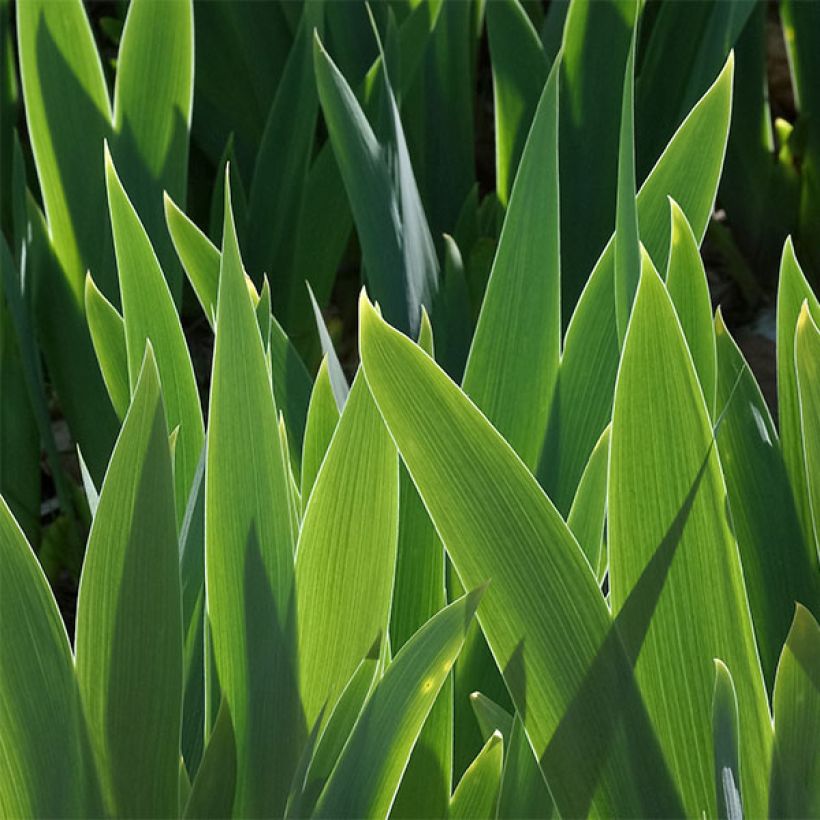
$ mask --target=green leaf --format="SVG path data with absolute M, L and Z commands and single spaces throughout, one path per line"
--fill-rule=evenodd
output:
M 548 72 L 549 65 L 536 31 L 518 0 L 488 3 L 486 13 L 487 29 L 492 68 L 494 107 L 496 188 L 501 205 L 507 205 L 525 143 Z
M 96 286 L 89 271 L 86 277 L 85 294 L 85 308 L 88 325 L 94 349 L 107 391 L 119 420 L 124 418 L 130 404 L 130 395 L 125 325 L 121 315 Z
M 5 816 L 88 816 L 103 814 L 69 643 L 61 617 L 41 567 L 4 500 L 0 499 L 0 609 L 0 798 L 0 811 Z
M 644 46 L 639 80 L 636 89 L 638 122 L 639 174 L 645 174 L 691 106 L 705 90 L 726 59 L 756 5 L 755 0 L 743 0 L 733 3 L 707 3 L 692 5 L 669 3 L 660 5 Z
M 596 809 L 637 813 L 679 809 L 632 684 L 630 670 L 596 582 L 570 531 L 523 463 L 469 400 L 422 351 L 403 335 L 387 326 L 363 296 L 360 317 L 362 362 L 371 391 L 464 586 L 492 581 L 479 621 L 544 770 L 560 812 L 574 816 Z M 630 733 L 642 741 L 625 748 L 614 730 L 621 717 L 631 723 Z M 642 791 L 641 781 L 654 783 L 652 790 Z
M 314 45 L 314 61 L 319 97 L 333 148 L 347 192 L 362 247 L 363 262 L 374 294 L 388 317 L 408 332 L 417 333 L 423 306 L 430 310 L 438 281 L 438 265 L 413 174 L 395 100 L 385 77 L 386 92 L 392 138 L 386 147 L 380 144 L 362 109 L 346 81 L 316 37 Z
M 209 618 L 219 681 L 231 712 L 237 744 L 237 792 L 234 810 L 237 814 L 257 815 L 281 812 L 305 732 L 296 680 L 296 636 L 293 558 L 294 533 L 291 526 L 289 488 L 277 425 L 277 415 L 267 363 L 243 271 L 230 204 L 230 190 L 226 184 L 225 222 L 216 323 L 216 338 L 210 400 L 205 487 L 206 576 Z
M 615 221 L 614 254 L 615 310 L 619 344 L 622 346 L 638 283 L 641 267 L 636 198 L 634 112 L 634 69 L 637 29 L 633 28 L 632 38 L 627 56 L 621 104 L 618 157 L 617 200 Z
M 820 813 L 820 761 L 816 752 L 817 738 L 820 733 L 820 629 L 817 622 L 805 607 L 798 603 L 791 628 L 779 661 L 773 701 L 774 723 L 774 743 L 770 787 L 769 817 L 813 817 Z
M 473 692 L 470 696 L 470 703 L 485 742 L 489 739 L 495 731 L 499 731 L 506 742 L 509 742 L 514 718 L 508 712 L 493 701 L 479 692 Z
M 322 708 L 331 709 L 363 656 L 376 639 L 387 632 L 395 566 L 398 525 L 398 463 L 396 451 L 369 393 L 366 383 L 361 375 L 356 380 L 308 501 L 297 547 L 296 574 L 300 676 L 302 698 L 307 724 L 312 727 Z
M 539 481 L 562 513 L 568 512 L 582 473 L 598 438 L 611 419 L 613 391 L 620 357 L 614 305 L 614 248 L 611 242 L 597 261 L 568 327 L 550 421 L 537 473 Z M 640 237 L 658 269 L 666 270 L 670 236 L 667 197 L 676 199 L 687 218 L 697 239 L 702 238 L 713 207 L 728 131 L 733 69 L 731 57 L 717 80 L 692 110 L 671 141 L 637 195 Z
M 777 388 L 781 442 L 786 469 L 788 474 L 812 567 L 817 572 L 817 554 L 818 548 L 813 527 L 803 452 L 803 443 L 795 359 L 795 341 L 797 321 L 804 300 L 808 305 L 808 310 L 815 322 L 820 322 L 820 304 L 803 274 L 795 255 L 790 237 L 785 244 L 781 261 L 777 301 Z
M 265 125 L 265 121 L 274 97 L 292 41 L 292 33 L 284 17 L 282 4 L 237 4 L 227 0 L 215 0 L 196 8 L 195 17 L 195 92 L 193 137 L 212 162 L 217 164 L 230 133 L 234 133 L 236 156 L 244 178 L 249 179 Z
M 526 736 L 520 717 L 516 714 L 509 738 L 505 738 L 506 748 L 496 817 L 500 820 L 524 820 L 528 818 L 550 818 L 556 815 L 554 806 L 542 772 L 534 756 Z
M 164 224 L 162 197 L 163 191 L 184 204 L 187 186 L 188 148 L 194 89 L 194 25 L 192 0 L 174 0 L 158 3 L 141 1 L 129 4 L 117 59 L 113 120 L 115 134 L 112 149 L 125 186 L 155 249 L 174 301 L 180 303 L 183 283 L 182 273 Z M 165 387 L 166 400 L 170 399 L 171 391 Z
M 379 644 L 376 643 L 358 665 L 326 720 L 322 713 L 315 723 L 311 735 L 319 735 L 313 750 L 308 743 L 304 754 L 310 754 L 303 772 L 297 771 L 297 775 L 301 775 L 295 782 L 295 790 L 289 799 L 285 815 L 289 818 L 309 817 L 334 767 L 380 671 Z
M 740 788 L 740 774 L 738 710 L 734 684 L 729 670 L 722 661 L 715 659 L 715 680 L 712 704 L 712 722 L 715 768 L 715 780 L 717 815 L 722 820 L 740 820 L 743 816 Z
M 792 620 L 795 600 L 814 602 L 820 600 L 819 580 L 804 541 L 776 430 L 764 398 L 745 359 L 729 333 L 719 310 L 715 320 L 717 348 L 717 411 L 719 422 L 716 431 L 716 439 L 726 483 L 733 528 L 739 547 L 748 597 L 762 666 L 768 691 L 772 692 L 778 658 Z
M 672 237 L 666 279 L 667 288 L 676 310 L 706 401 L 711 417 L 715 415 L 716 365 L 715 331 L 712 319 L 711 300 L 705 271 L 698 248 L 698 243 L 681 208 L 675 201 L 671 200 Z
M 726 491 L 718 457 L 714 450 L 710 418 L 683 334 L 664 286 L 645 255 L 639 289 L 625 345 L 615 393 L 609 475 L 608 522 L 610 598 L 616 618 L 624 613 L 634 590 L 646 582 L 647 570 L 664 571 L 659 581 L 658 599 L 648 631 L 635 633 L 628 623 L 620 634 L 626 645 L 637 656 L 636 676 L 647 707 L 688 814 L 714 813 L 713 746 L 709 710 L 714 682 L 711 661 L 719 656 L 733 669 L 741 714 L 741 755 L 744 762 L 743 793 L 749 815 L 758 816 L 765 811 L 766 791 L 763 775 L 769 755 L 770 737 L 766 694 L 757 654 L 737 547 L 726 516 Z
M 271 370 L 275 395 L 284 415 L 290 438 L 291 456 L 294 464 L 300 465 L 305 422 L 311 390 L 311 380 L 304 364 L 279 323 L 273 318 L 271 324 Z M 211 326 L 215 327 L 215 311 L 221 259 L 220 252 L 184 213 L 167 197 L 165 203 L 168 227 L 188 278 Z
M 608 470 L 611 427 L 607 426 L 592 452 L 579 482 L 577 491 L 572 503 L 567 520 L 568 527 L 574 534 L 598 580 L 602 582 L 607 566 L 607 555 L 604 546 L 604 534 L 606 515 Z
M 618 137 L 624 72 L 639 4 L 633 0 L 609 0 L 595 3 L 570 3 L 564 26 L 561 52 L 560 147 L 561 204 L 562 304 L 564 317 L 570 316 L 593 267 L 614 227 L 617 179 Z
M 383 817 L 387 815 L 416 740 L 459 651 L 480 599 L 482 590 L 475 590 L 439 612 L 408 641 L 389 665 L 383 677 L 366 703 L 320 797 L 313 816 L 338 818 Z
M 230 816 L 233 804 L 237 771 L 236 749 L 235 740 L 229 709 L 224 699 L 221 704 L 198 771 L 183 813 L 183 817 L 192 820 L 211 818 L 216 820 Z
M 137 385 L 104 481 L 89 538 L 78 597 L 76 651 L 77 676 L 110 811 L 122 816 L 167 816 L 178 813 L 179 755 L 182 682 L 182 636 L 179 565 L 172 468 L 158 374 L 152 350 L 148 345 Z
M 106 151 L 106 179 L 123 309 L 129 380 L 133 390 L 147 340 L 152 343 L 162 384 L 167 425 L 170 430 L 179 429 L 174 459 L 174 478 L 177 518 L 181 523 L 204 440 L 204 427 L 197 388 L 190 356 L 172 295 L 148 236 L 117 175 L 110 154 Z
M 401 38 L 401 54 L 419 50 L 418 69 L 407 84 L 400 78 L 408 141 L 412 148 L 414 166 L 433 237 L 453 232 L 462 203 L 476 181 L 475 128 L 476 67 L 478 44 L 477 24 L 484 4 L 443 2 L 429 37 L 420 47 Z
M 112 247 L 104 211 L 105 195 L 101 160 L 103 139 L 110 136 L 112 115 L 106 84 L 90 25 L 81 0 L 70 0 L 57 6 L 44 0 L 34 0 L 17 6 L 18 50 L 27 124 L 50 233 L 63 276 L 76 303 L 81 304 L 85 272 L 90 268 L 108 296 L 113 294 L 114 278 Z
M 303 511 L 307 504 L 318 473 L 339 420 L 339 411 L 330 380 L 327 356 L 322 361 L 314 385 L 308 410 L 301 464 L 301 494 Z
M 495 731 L 487 741 L 479 754 L 463 775 L 451 799 L 447 816 L 453 820 L 477 820 L 494 818 L 500 783 L 502 768 L 504 743 L 500 731 Z
M 808 302 L 804 301 L 798 320 L 795 343 L 795 359 L 806 476 L 815 537 L 820 543 L 820 331 L 809 311 Z
M 110 134 L 111 113 L 105 81 L 88 20 L 81 0 L 72 0 L 58 5 L 40 0 L 17 5 L 17 41 L 28 131 L 48 224 L 31 197 L 27 204 L 33 244 L 29 247 L 32 281 L 37 281 L 35 301 L 40 343 L 65 416 L 84 453 L 94 479 L 101 482 L 118 426 L 97 367 L 83 312 L 83 293 L 85 273 L 91 269 L 104 294 L 113 299 L 116 290 L 112 243 L 106 214 L 103 168 L 101 161 L 103 139 Z
M 214 327 L 220 264 L 220 252 L 207 237 L 166 193 L 163 199 L 167 226 L 177 253 L 190 283 L 210 324 Z
M 818 28 L 820 24 L 820 11 L 812 3 L 797 3 L 792 0 L 787 0 L 779 8 L 781 21 L 795 96 L 799 111 L 797 123 L 805 134 L 805 144 L 798 162 L 801 186 L 799 198 L 798 231 L 797 241 L 799 250 L 806 260 L 806 268 L 815 290 L 820 286 L 820 276 L 817 272 L 820 261 L 820 243 L 817 239 L 815 227 L 820 217 L 820 129 L 817 124 L 820 111 L 820 91 L 815 80 L 818 73 Z
M 325 358 L 328 375 L 339 414 L 342 411 L 350 391 L 344 371 L 340 363 L 321 311 L 309 283 L 307 286 L 313 310 L 322 351 Z
M 278 310 L 288 305 L 288 289 L 302 286 L 302 277 L 293 266 L 299 218 L 314 141 L 318 106 L 313 66 L 312 39 L 314 31 L 323 32 L 324 2 L 311 2 L 303 6 L 300 23 L 272 104 L 270 108 L 254 166 L 248 204 L 247 254 L 249 268 L 256 281 L 264 272 L 269 275 L 279 300 Z
M 464 375 L 464 390 L 530 467 L 535 466 L 541 446 L 558 369 L 560 338 L 560 278 L 557 138 L 558 134 L 558 69 L 554 68 L 544 88 L 521 161 Z
M 390 642 L 393 652 L 399 650 L 423 624 L 445 606 L 447 601 L 445 555 L 442 543 L 404 465 L 400 465 L 399 484 L 399 524 L 396 572 L 391 611 Z M 453 694 L 452 679 L 448 677 L 416 743 L 391 811 L 391 818 L 441 817 L 446 813 L 452 786 L 453 748 Z M 419 345 L 432 356 L 433 350 L 432 329 L 425 310 L 422 316 Z
M 729 130 L 734 72 L 734 55 L 730 53 L 721 71 L 675 132 L 663 153 L 651 170 L 638 195 L 638 206 L 640 237 L 658 270 L 666 270 L 670 248 L 669 219 L 667 209 L 660 204 L 669 197 L 675 200 L 686 215 L 698 244 L 702 241 L 713 210 L 727 144 Z

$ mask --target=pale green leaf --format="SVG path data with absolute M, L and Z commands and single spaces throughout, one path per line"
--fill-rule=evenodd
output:
M 607 487 L 611 427 L 607 426 L 592 452 L 579 482 L 577 491 L 568 515 L 567 524 L 575 536 L 598 580 L 602 581 L 607 565 L 607 556 L 604 547 L 604 533 L 606 517 Z
M 614 248 L 611 242 L 601 255 L 585 287 L 566 334 L 555 399 L 537 473 L 539 481 L 562 513 L 567 513 L 582 473 L 595 444 L 611 418 L 613 391 L 620 357 L 614 305 Z M 666 270 L 670 236 L 667 197 L 672 197 L 680 204 L 698 240 L 702 239 L 714 203 L 728 132 L 733 70 L 731 57 L 720 75 L 679 128 L 638 193 L 637 200 L 640 238 L 659 270 Z
M 297 547 L 296 570 L 300 682 L 307 725 L 312 726 L 322 709 L 331 709 L 368 648 L 387 631 L 395 565 L 398 528 L 398 461 L 396 451 L 369 393 L 362 375 L 358 376 L 321 467 L 307 505 Z
M 147 234 L 118 177 L 110 155 L 106 150 L 106 179 L 121 295 L 130 386 L 134 387 L 147 340 L 152 343 L 162 385 L 167 425 L 170 430 L 179 429 L 174 462 L 174 476 L 177 518 L 181 522 L 204 440 L 204 426 L 192 363 L 171 292 Z
M 558 70 L 556 66 L 545 85 L 520 164 L 464 375 L 463 385 L 466 392 L 531 468 L 535 466 L 541 446 L 558 369 L 560 338 L 560 279 L 557 139 L 558 135 Z
M 98 363 L 109 396 L 119 419 L 124 419 L 130 402 L 130 394 L 125 326 L 122 316 L 97 287 L 89 272 L 86 277 L 85 294 L 85 308 L 87 321 Z
M 216 338 L 210 400 L 205 487 L 205 555 L 209 618 L 219 682 L 231 712 L 237 748 L 237 790 L 235 810 L 238 814 L 253 815 L 281 812 L 305 732 L 297 686 L 293 552 L 295 536 L 291 527 L 289 487 L 277 426 L 277 417 L 269 371 L 239 254 L 229 195 L 226 189 L 225 221 L 216 322 Z
M 326 356 L 322 361 L 315 381 L 307 415 L 301 465 L 301 496 L 303 508 L 307 505 L 315 480 L 339 420 L 339 410 L 330 379 L 328 363 Z
M 715 332 L 712 319 L 711 300 L 705 270 L 698 248 L 698 243 L 683 211 L 675 201 L 671 199 L 671 245 L 666 276 L 666 284 L 682 327 L 711 417 L 715 416 L 716 366 Z
M 610 596 L 614 615 L 628 619 L 631 595 L 644 584 L 656 584 L 658 596 L 648 631 L 638 631 L 628 621 L 620 632 L 628 651 L 636 656 L 636 677 L 688 815 L 714 814 L 713 749 L 710 710 L 714 682 L 712 660 L 719 656 L 733 671 L 741 714 L 741 749 L 744 799 L 750 816 L 761 816 L 766 806 L 765 775 L 770 749 L 770 730 L 765 687 L 758 658 L 737 546 L 726 513 L 726 489 L 712 435 L 710 418 L 685 340 L 665 287 L 645 255 L 639 289 L 624 348 L 614 400 L 608 498 L 608 533 Z
M 114 92 L 113 120 L 115 135 L 112 148 L 124 184 L 155 249 L 174 301 L 180 303 L 183 283 L 182 273 L 164 223 L 162 197 L 164 191 L 184 204 L 187 186 L 188 148 L 194 89 L 194 17 L 192 0 L 166 0 L 160 3 L 149 0 L 138 0 L 129 4 L 117 59 L 117 71 Z M 167 401 L 171 393 L 166 385 L 164 392 Z
M 493 701 L 479 692 L 473 692 L 470 696 L 470 703 L 478 723 L 485 742 L 489 739 L 495 731 L 499 731 L 506 742 L 509 742 L 514 718 L 508 712 Z
M 366 703 L 320 797 L 313 817 L 333 818 L 385 817 L 389 810 L 416 740 L 460 649 L 481 597 L 481 590 L 475 590 L 439 612 L 406 643 L 386 669 L 383 677 Z
M 820 629 L 817 622 L 806 608 L 798 602 L 791 628 L 779 661 L 773 699 L 774 727 L 774 743 L 770 785 L 769 816 L 797 818 L 816 817 L 820 812 L 820 757 L 817 753 L 817 738 L 820 733 Z
M 820 542 L 820 330 L 809 312 L 808 303 L 804 301 L 798 320 L 795 342 L 795 359 L 806 478 L 815 536 Z
M 777 387 L 780 433 L 783 455 L 812 566 L 817 572 L 817 554 L 819 549 L 813 527 L 803 452 L 803 443 L 795 359 L 795 342 L 797 322 L 802 305 L 806 300 L 809 313 L 815 322 L 820 322 L 820 304 L 805 277 L 796 258 L 790 237 L 785 243 L 780 268 L 777 303 Z
M 272 316 L 270 338 L 272 379 L 277 402 L 285 417 L 291 448 L 291 457 L 295 466 L 300 464 L 305 422 L 311 391 L 311 379 L 301 359 L 277 320 Z M 220 252 L 186 215 L 177 207 L 171 199 L 166 197 L 165 205 L 168 227 L 188 278 L 211 326 L 215 326 L 217 294 L 221 261 Z
M 469 400 L 417 346 L 384 323 L 363 296 L 360 315 L 362 361 L 369 386 L 463 584 L 470 586 L 491 581 L 479 621 L 526 728 L 559 808 L 566 815 L 586 814 L 590 809 L 636 813 L 679 809 L 634 686 L 617 634 L 590 568 L 568 528 L 523 463 Z M 630 723 L 630 733 L 641 741 L 624 747 L 624 737 L 616 731 L 622 718 Z
M 495 731 L 487 741 L 481 751 L 463 775 L 450 801 L 448 817 L 454 820 L 488 820 L 494 818 L 500 783 L 502 768 L 504 743 L 500 731 Z

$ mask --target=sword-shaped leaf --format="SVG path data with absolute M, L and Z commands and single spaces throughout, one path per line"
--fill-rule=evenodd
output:
M 340 415 L 330 378 L 327 359 L 323 358 L 313 388 L 307 414 L 301 464 L 301 496 L 303 511 L 307 504 L 317 475 L 337 425 Z
M 55 601 L 41 567 L 4 500 L 0 499 L 0 641 L 0 812 L 5 816 L 89 816 L 103 814 L 68 638 Z
M 792 621 L 795 601 L 804 601 L 810 606 L 820 599 L 820 580 L 806 548 L 776 429 L 758 384 L 718 311 L 715 321 L 717 349 L 717 390 L 716 413 L 719 420 L 715 435 L 726 483 L 733 528 L 738 544 L 759 653 L 768 691 L 772 691 L 778 659 Z
M 471 622 L 482 593 L 480 589 L 467 594 L 437 614 L 414 635 L 397 654 L 367 702 L 320 797 L 313 817 L 320 818 L 387 817 L 415 742 L 462 645 L 467 628 Z
M 114 138 L 112 148 L 124 185 L 157 254 L 174 302 L 179 303 L 182 295 L 183 276 L 164 223 L 162 196 L 164 191 L 184 204 L 187 186 L 189 136 L 194 90 L 194 16 L 192 0 L 169 0 L 159 3 L 143 1 L 129 4 L 118 53 L 113 112 Z M 164 393 L 167 401 L 172 393 L 166 386 Z
M 373 643 L 387 633 L 395 567 L 398 526 L 398 455 L 361 374 L 357 378 L 313 487 L 305 512 L 297 546 L 296 577 L 301 692 L 307 725 L 312 727 L 322 709 L 332 709 L 348 680 Z
M 554 403 L 537 473 L 540 482 L 561 512 L 567 513 L 592 449 L 611 418 L 613 393 L 619 360 L 619 350 L 614 303 L 614 245 L 610 242 L 595 265 L 567 330 Z M 728 133 L 734 60 L 730 58 L 719 76 L 679 128 L 638 193 L 637 200 L 640 238 L 659 270 L 666 270 L 670 236 L 667 197 L 675 198 L 686 215 L 697 240 L 702 239 L 714 204 Z
M 585 814 L 591 809 L 629 813 L 680 811 L 634 683 L 615 628 L 590 568 L 567 526 L 520 459 L 469 400 L 419 347 L 384 322 L 363 295 L 360 310 L 360 346 L 365 374 L 374 397 L 464 586 L 491 582 L 479 621 L 543 768 L 560 812 L 572 815 Z M 631 743 L 617 730 L 623 719 L 630 725 Z M 651 601 L 640 601 L 651 616 Z
M 705 270 L 700 255 L 696 238 L 682 209 L 674 200 L 670 200 L 672 237 L 666 279 L 669 294 L 675 306 L 710 413 L 714 417 L 715 412 L 716 364 L 715 332 L 712 317 L 711 300 Z
M 808 308 L 808 303 L 804 302 L 798 319 L 795 343 L 795 360 L 800 409 L 800 416 L 806 479 L 815 537 L 820 540 L 820 331 Z
M 131 404 L 109 464 L 88 541 L 78 600 L 76 636 L 77 675 L 107 801 L 112 812 L 121 816 L 167 816 L 178 813 L 179 763 L 183 661 L 179 560 L 171 456 L 156 364 L 149 344 Z
M 766 812 L 765 776 L 770 749 L 770 728 L 765 688 L 758 658 L 737 546 L 726 513 L 726 488 L 713 440 L 710 418 L 682 331 L 665 287 L 645 255 L 639 289 L 625 345 L 615 393 L 609 475 L 608 528 L 610 594 L 615 617 L 627 611 L 631 594 L 645 581 L 647 570 L 662 568 L 656 607 L 647 634 L 635 635 L 629 622 L 620 632 L 628 651 L 636 657 L 636 677 L 688 814 L 715 813 L 711 703 L 714 685 L 713 658 L 723 658 L 733 671 L 741 715 L 741 754 L 743 761 L 743 792 L 748 812 L 754 817 Z
M 795 340 L 798 317 L 805 300 L 809 313 L 815 322 L 820 322 L 820 304 L 805 277 L 796 258 L 790 237 L 785 244 L 781 261 L 777 301 L 777 390 L 781 441 L 784 459 L 804 535 L 805 543 L 815 574 L 817 570 L 817 543 L 813 527 L 803 452 L 804 448 L 801 424 L 795 357 Z
M 556 63 L 545 85 L 521 160 L 465 371 L 463 385 L 466 392 L 531 468 L 535 466 L 541 446 L 558 369 L 560 338 L 560 267 L 559 244 L 558 135 L 558 67 Z
M 452 820 L 489 820 L 495 817 L 502 770 L 504 743 L 501 733 L 495 730 L 473 762 L 464 773 L 450 801 L 448 816 Z
M 770 784 L 769 817 L 815 817 L 820 811 L 820 757 L 817 753 L 817 738 L 820 733 L 820 629 L 817 622 L 806 608 L 798 602 L 793 622 L 779 661 L 773 699 L 774 727 L 774 742 Z
M 715 680 L 712 705 L 712 721 L 715 767 L 715 783 L 717 815 L 722 820 L 742 820 L 743 815 L 740 788 L 740 767 L 737 699 L 732 678 L 728 669 L 722 661 L 715 659 Z
M 268 366 L 242 266 L 230 204 L 230 189 L 226 184 L 225 222 L 216 321 L 216 338 L 210 400 L 205 487 L 205 531 L 208 610 L 219 681 L 231 712 L 237 748 L 237 789 L 235 812 L 247 815 L 281 812 L 306 729 L 298 702 L 293 545 L 288 481 L 279 436 L 277 415 Z
M 177 519 L 181 523 L 204 440 L 204 426 L 192 363 L 169 285 L 164 276 L 148 235 L 117 174 L 110 153 L 105 151 L 106 180 L 121 294 L 130 386 L 134 387 L 147 340 L 152 344 L 162 385 L 167 423 L 170 430 L 179 429 L 175 451 L 174 474 Z

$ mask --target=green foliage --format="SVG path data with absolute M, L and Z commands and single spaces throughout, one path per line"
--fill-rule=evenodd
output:
M 795 97 L 795 122 L 771 125 L 764 78 L 766 4 L 617 0 L 531 0 L 255 3 L 134 0 L 87 9 L 80 0 L 24 0 L 0 3 L 3 74 L 0 84 L 0 626 L 0 813 L 4 816 L 522 818 L 602 816 L 814 817 L 820 813 L 817 737 L 820 730 L 820 309 L 818 301 L 817 9 L 810 3 L 780 4 Z M 748 301 L 762 298 L 781 247 L 776 310 L 777 413 L 772 412 L 714 297 L 706 235 Z M 76 628 L 67 616 L 72 579 L 78 586 Z

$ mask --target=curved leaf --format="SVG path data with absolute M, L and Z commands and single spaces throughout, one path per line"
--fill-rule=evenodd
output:
M 372 393 L 463 584 L 468 586 L 491 581 L 479 622 L 520 714 L 562 814 L 586 814 L 590 808 L 637 813 L 679 810 L 646 720 L 609 613 L 588 565 L 567 526 L 518 457 L 469 400 L 428 357 L 407 338 L 386 325 L 362 295 L 360 313 L 360 346 L 364 370 Z M 631 723 L 630 734 L 642 740 L 626 747 L 616 729 L 622 719 Z M 642 790 L 641 781 L 654 783 L 652 789 Z

